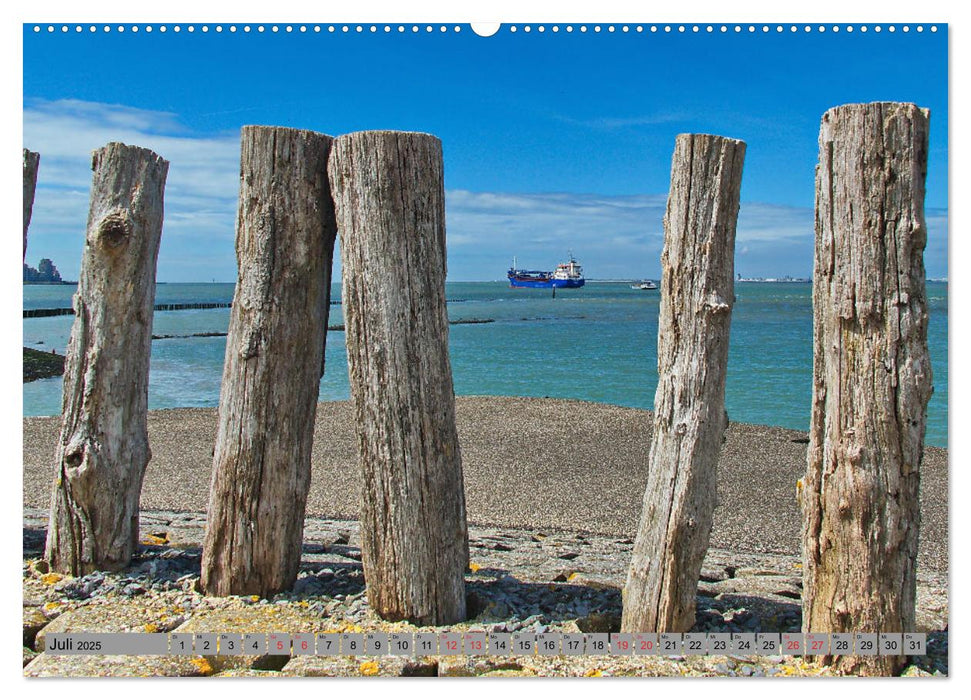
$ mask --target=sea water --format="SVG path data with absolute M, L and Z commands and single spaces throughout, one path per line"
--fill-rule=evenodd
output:
M 657 384 L 657 340 L 659 291 L 635 290 L 626 282 L 588 282 L 582 289 L 535 289 L 513 289 L 503 282 L 445 283 L 449 320 L 490 322 L 450 325 L 449 344 L 456 395 L 506 395 L 576 399 L 651 409 Z M 726 401 L 730 420 L 809 430 L 812 364 L 812 316 L 810 283 L 738 283 L 732 319 Z M 149 409 L 218 406 L 226 337 L 159 338 L 152 343 Z M 932 361 L 934 392 L 928 407 L 926 444 L 947 447 L 948 366 L 947 361 L 948 284 L 928 282 L 929 323 L 928 342 Z M 227 331 L 230 311 L 224 308 L 155 312 L 153 334 L 178 336 Z M 328 331 L 325 370 L 320 386 L 320 400 L 349 399 L 344 332 Z M 63 353 L 69 337 L 73 316 L 23 319 L 24 346 Z M 156 304 L 231 302 L 233 284 L 159 284 Z M 24 416 L 59 414 L 63 384 L 59 377 L 24 384 Z M 24 309 L 70 307 L 74 286 L 24 286 Z M 344 324 L 340 304 L 330 306 L 330 326 Z M 331 300 L 340 301 L 340 287 L 334 284 Z

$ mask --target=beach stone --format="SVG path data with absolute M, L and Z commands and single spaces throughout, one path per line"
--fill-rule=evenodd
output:
M 39 607 L 23 607 L 23 647 L 33 649 L 36 637 L 39 631 L 49 623 L 48 618 Z
M 177 545 L 183 547 L 189 546 L 194 547 L 201 547 L 205 531 L 203 527 L 170 527 L 165 533 L 168 543 L 172 545 Z
M 414 658 L 396 656 L 358 657 L 348 657 L 296 656 L 289 660 L 280 672 L 280 676 L 319 677 L 415 676 L 434 675 L 435 662 L 427 658 L 420 661 Z
M 575 624 L 580 631 L 586 633 L 601 633 L 620 632 L 621 616 L 618 614 L 595 613 L 576 620 Z
M 35 658 L 39 656 L 39 653 L 28 647 L 24 645 L 23 650 L 23 666 L 25 667 Z
M 153 599 L 144 600 L 137 603 L 121 599 L 115 599 L 82 606 L 65 612 L 40 629 L 36 636 L 34 648 L 38 651 L 44 651 L 46 635 L 52 633 L 73 633 L 158 632 L 168 632 L 183 622 L 184 614 L 177 608 L 165 602 Z
M 175 656 L 116 656 L 86 655 L 56 655 L 41 653 L 24 667 L 24 675 L 30 677 L 166 677 L 206 676 L 212 674 L 212 667 L 201 657 Z
M 288 633 L 305 632 L 321 632 L 326 630 L 328 621 L 302 607 L 287 605 L 243 605 L 241 601 L 234 601 L 224 607 L 198 612 L 172 631 L 179 633 L 241 633 L 259 633 L 282 632 Z M 265 654 L 229 656 L 215 655 L 206 657 L 216 673 L 236 668 L 255 668 L 259 670 L 281 670 L 290 658 L 286 656 Z

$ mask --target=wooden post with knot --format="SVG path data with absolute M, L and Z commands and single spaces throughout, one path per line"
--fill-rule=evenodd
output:
M 24 147 L 23 152 L 23 259 L 25 260 L 27 244 L 27 234 L 32 215 L 32 209 L 34 201 L 40 157 L 38 153 L 30 151 Z
M 915 632 L 916 568 L 919 522 L 919 470 L 923 449 L 927 404 L 932 392 L 932 374 L 927 345 L 928 312 L 923 255 L 926 239 L 924 199 L 928 151 L 929 113 L 910 103 L 847 104 L 830 110 L 822 117 L 816 178 L 816 234 L 813 288 L 814 330 L 813 390 L 807 472 L 799 493 L 803 511 L 804 593 L 803 628 L 812 632 Z M 856 675 L 890 675 L 904 667 L 905 656 L 827 656 L 821 660 Z
M 92 154 L 93 179 L 86 236 L 77 291 L 73 303 L 76 316 L 67 349 L 63 387 L 62 426 L 58 447 L 45 556 L 54 570 L 79 576 L 95 570 L 118 570 L 128 565 L 137 546 L 140 493 L 145 470 L 150 457 L 147 428 L 147 399 L 157 258 L 163 221 L 163 197 L 169 163 L 150 150 L 111 142 Z
M 672 165 L 671 185 L 664 222 L 665 239 L 662 257 L 662 277 L 658 335 L 658 380 L 647 486 L 631 564 L 623 594 L 623 632 L 686 632 L 695 622 L 695 598 L 702 562 L 707 551 L 716 501 L 716 468 L 727 420 L 724 404 L 731 313 L 734 302 L 734 245 L 745 144 L 734 139 L 700 134 L 678 135 Z
M 393 620 L 406 619 L 420 625 L 446 625 L 464 620 L 466 611 L 464 576 L 468 563 L 468 541 L 462 465 L 455 420 L 454 395 L 448 348 L 448 324 L 445 295 L 446 260 L 442 142 L 428 134 L 379 131 L 347 134 L 336 138 L 329 169 L 340 235 L 348 364 L 362 468 L 362 555 L 369 605 L 382 617 Z
M 301 558 L 305 508 L 310 482 L 314 424 L 325 346 L 332 262 L 336 228 L 326 168 L 332 137 L 311 131 L 248 125 L 242 129 L 239 201 L 236 240 L 238 275 L 228 331 L 201 576 L 203 589 L 213 595 L 257 595 L 268 597 L 293 586 Z

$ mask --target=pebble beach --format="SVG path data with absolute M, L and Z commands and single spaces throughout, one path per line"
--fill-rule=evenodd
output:
M 24 418 L 24 657 L 26 675 L 727 675 L 820 675 L 828 670 L 793 657 L 732 659 L 728 657 L 633 659 L 585 657 L 569 660 L 386 659 L 373 666 L 346 657 L 294 659 L 277 668 L 261 668 L 266 660 L 184 659 L 120 657 L 105 664 L 42 654 L 44 631 L 216 631 L 264 631 L 272 615 L 291 615 L 293 630 L 392 629 L 368 609 L 357 540 L 358 467 L 351 403 L 329 402 L 318 404 L 303 562 L 296 587 L 271 601 L 207 597 L 198 592 L 199 554 L 209 487 L 216 420 L 215 409 L 175 409 L 149 412 L 149 435 L 153 455 L 142 490 L 142 548 L 128 571 L 70 579 L 47 572 L 41 559 L 59 418 Z M 459 396 L 456 406 L 470 526 L 470 630 L 618 631 L 620 599 L 647 476 L 652 413 L 643 410 L 568 400 Z M 799 511 L 794 486 L 805 470 L 807 434 L 782 428 L 730 423 L 719 463 L 717 509 L 698 599 L 698 631 L 799 631 L 800 623 Z M 947 674 L 947 450 L 927 447 L 921 469 L 921 535 L 918 562 L 918 625 L 929 634 L 929 654 L 908 668 L 907 675 Z

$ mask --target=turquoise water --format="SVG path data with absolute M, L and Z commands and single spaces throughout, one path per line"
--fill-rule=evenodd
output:
M 651 409 L 657 380 L 656 357 L 659 292 L 632 290 L 628 283 L 589 282 L 580 290 L 558 290 L 554 300 L 550 290 L 512 289 L 504 282 L 450 283 L 446 284 L 450 320 L 493 319 L 494 323 L 459 325 L 450 327 L 450 353 L 457 395 L 514 395 L 578 399 Z M 811 285 L 804 284 L 739 283 L 736 287 L 737 302 L 733 313 L 726 403 L 731 420 L 808 430 L 811 392 L 812 344 Z M 225 347 L 225 337 L 164 339 L 153 341 L 149 395 L 150 409 L 217 405 Z M 928 408 L 927 439 L 928 445 L 947 447 L 947 329 L 948 291 L 946 283 L 927 283 L 930 309 L 929 344 L 934 374 L 934 393 Z M 230 309 L 155 312 L 154 334 L 181 335 L 215 331 L 226 332 Z M 326 372 L 319 391 L 321 400 L 349 399 L 344 332 L 330 331 L 327 340 Z M 25 346 L 65 351 L 73 316 L 22 320 Z M 164 284 L 157 287 L 156 303 L 227 302 L 232 300 L 233 284 Z M 24 384 L 24 415 L 56 415 L 61 409 L 61 379 L 54 378 Z M 24 286 L 24 308 L 70 307 L 73 286 Z M 331 325 L 343 323 L 340 305 L 331 306 Z M 339 300 L 339 285 L 334 286 L 332 299 Z

